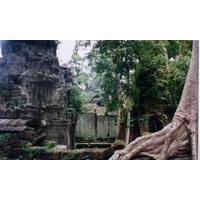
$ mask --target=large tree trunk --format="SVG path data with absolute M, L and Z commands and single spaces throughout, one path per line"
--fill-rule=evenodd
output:
M 130 123 L 131 119 L 129 107 L 127 109 L 127 121 L 126 130 L 126 134 L 125 145 L 127 146 L 129 144 L 130 140 Z
M 190 65 L 185 84 L 180 102 L 178 107 L 174 115 L 172 122 L 165 127 L 160 131 L 153 134 L 148 135 L 138 138 L 129 144 L 126 148 L 121 151 L 116 151 L 114 155 L 109 159 L 118 159 L 125 160 L 132 159 L 139 156 L 145 156 L 149 157 L 153 159 L 191 159 L 195 160 L 198 159 L 198 80 L 199 52 L 199 41 L 193 41 L 193 45 L 192 56 Z

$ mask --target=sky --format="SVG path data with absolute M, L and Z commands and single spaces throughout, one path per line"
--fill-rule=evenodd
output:
M 75 40 L 61 40 L 61 42 L 58 47 L 57 52 L 57 56 L 59 60 L 59 62 L 60 64 L 67 63 L 70 59 L 72 55 L 74 48 L 75 44 Z

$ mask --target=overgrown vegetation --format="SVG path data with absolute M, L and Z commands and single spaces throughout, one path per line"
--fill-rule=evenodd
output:
M 154 102 L 161 105 L 168 105 L 171 109 L 173 114 L 178 104 L 183 88 L 189 64 L 191 53 L 192 41 L 170 40 L 157 41 L 145 40 L 99 40 L 94 42 L 88 41 L 77 41 L 74 56 L 71 61 L 75 67 L 77 73 L 78 87 L 82 90 L 82 94 L 89 94 L 87 101 L 98 103 L 106 106 L 107 112 L 112 111 L 118 111 L 118 124 L 126 127 L 127 141 L 130 133 L 130 127 L 139 124 L 138 120 L 144 113 L 143 106 L 149 102 Z M 84 57 L 80 57 L 78 54 L 78 49 L 89 45 L 93 42 L 93 49 Z M 92 89 L 95 85 L 96 93 L 91 93 Z
M 1 132 L 0 135 L 0 141 L 4 141 L 9 139 L 13 137 L 15 134 L 16 133 L 8 132 Z
M 81 95 L 81 90 L 79 86 L 75 83 L 70 89 L 70 102 L 71 106 L 75 109 L 76 114 L 80 113 L 84 113 L 86 111 L 85 102 L 84 98 Z

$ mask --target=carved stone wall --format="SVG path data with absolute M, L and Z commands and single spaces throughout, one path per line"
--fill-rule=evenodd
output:
M 73 115 L 71 115 L 73 108 L 69 108 L 69 94 L 70 86 L 73 81 L 73 77 L 69 69 L 64 67 L 59 66 L 58 60 L 56 56 L 57 42 L 55 41 L 39 40 L 35 41 L 29 40 L 14 40 L 10 41 L 2 41 L 1 44 L 3 58 L 0 61 L 0 109 L 22 109 L 28 116 L 28 110 L 31 109 L 39 112 L 39 119 L 44 122 L 45 126 L 44 129 L 48 139 L 52 139 L 61 144 L 68 145 L 68 148 L 74 148 L 74 132 L 75 120 Z
M 117 120 L 117 116 L 115 115 L 106 115 L 108 116 L 103 115 L 99 115 L 96 113 L 88 113 L 84 114 L 79 114 L 78 118 L 75 131 L 76 141 L 79 142 L 88 142 L 86 141 L 93 142 L 114 142 L 115 139 L 118 132 Z
M 168 105 L 155 100 L 147 101 L 145 101 L 144 104 L 140 110 L 144 111 L 139 115 L 139 124 L 140 132 L 142 135 L 149 132 L 151 133 L 156 132 L 160 130 L 170 122 L 172 117 L 173 117 L 173 109 Z

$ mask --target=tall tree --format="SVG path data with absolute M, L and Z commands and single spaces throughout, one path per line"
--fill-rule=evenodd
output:
M 129 144 L 124 150 L 120 151 L 116 151 L 114 155 L 109 159 L 131 159 L 137 156 L 147 156 L 153 159 L 198 159 L 198 81 L 199 77 L 198 73 L 199 61 L 199 41 L 193 41 L 193 45 L 192 56 L 190 65 L 185 84 L 179 105 L 175 113 L 171 123 L 166 126 L 162 130 L 150 135 L 143 136 L 138 138 Z
M 97 41 L 93 49 L 92 53 L 88 57 L 95 62 L 91 62 L 94 67 L 95 72 L 101 76 L 102 80 L 102 85 L 105 93 L 104 98 L 106 107 L 108 111 L 118 110 L 118 123 L 120 127 L 120 124 L 122 110 L 126 110 L 126 144 L 130 143 L 129 142 L 130 134 L 130 126 L 131 118 L 130 113 L 134 102 L 131 94 L 136 92 L 136 90 L 134 91 L 133 73 L 137 63 L 137 56 L 136 51 L 139 41 L 123 40 L 106 40 L 102 41 Z
M 108 111 L 118 111 L 118 125 L 121 127 L 117 138 L 124 139 L 125 135 L 127 145 L 130 141 L 130 126 L 134 126 L 134 130 L 131 135 L 133 140 L 139 133 L 139 121 L 143 114 L 145 114 L 144 105 L 149 102 L 155 102 L 166 105 L 167 104 L 171 106 L 173 102 L 175 109 L 178 105 L 174 103 L 181 95 L 188 65 L 189 56 L 187 54 L 191 51 L 190 46 L 191 41 L 166 41 L 156 40 L 158 41 L 144 40 L 137 41 L 129 40 L 119 40 L 115 41 L 107 40 L 101 40 L 95 42 L 92 50 L 87 57 L 89 60 L 89 65 L 96 74 L 92 79 L 93 86 L 97 79 L 103 88 L 102 92 L 104 95 L 104 104 Z M 90 42 L 79 41 L 76 45 L 82 47 L 91 43 Z M 79 51 L 77 47 L 75 52 Z M 176 111 L 173 109 L 172 114 Z
M 170 94 L 171 95 L 168 101 L 171 105 L 172 108 L 176 109 L 179 103 L 184 85 L 187 73 L 187 70 L 190 63 L 192 47 L 192 41 L 185 40 L 183 41 L 167 41 L 166 47 L 168 60 L 168 86 Z
M 82 99 L 82 104 L 88 102 L 86 103 L 95 102 L 100 105 L 103 103 L 103 99 L 101 98 L 101 94 L 100 81 L 101 83 L 100 77 L 96 77 L 94 71 L 93 73 L 89 67 L 88 68 L 88 63 L 87 56 L 80 56 L 78 50 L 78 46 L 76 46 L 75 49 L 75 50 L 69 62 L 67 63 L 71 70 L 72 69 L 73 70 L 74 78 L 75 78 L 74 87 L 79 94 L 80 100 Z M 79 45 L 80 41 L 79 43 L 77 45 Z

